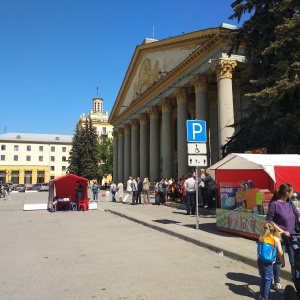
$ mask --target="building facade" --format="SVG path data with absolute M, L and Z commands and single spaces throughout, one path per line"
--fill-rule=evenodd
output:
M 130 175 L 134 176 L 149 177 L 151 182 L 163 177 L 171 177 L 180 178 L 191 170 L 188 164 L 186 120 L 205 120 L 207 129 L 207 164 L 202 167 L 207 167 L 216 162 L 222 157 L 222 151 L 230 139 L 235 134 L 234 121 L 242 117 L 243 96 L 238 87 L 238 82 L 245 70 L 244 56 L 237 53 L 229 57 L 227 54 L 231 43 L 230 33 L 236 27 L 223 23 L 220 27 L 196 31 L 162 40 L 145 39 L 143 43 L 136 48 L 111 113 L 109 121 L 114 127 L 114 163 L 113 180 L 125 182 Z
M 32 184 L 46 182 L 61 176 L 66 175 L 68 164 L 69 154 L 71 147 L 73 135 L 47 134 L 21 133 L 6 133 L 4 134 L 0 134 L 0 183 L 11 182 L 15 184 L 23 183 L 28 184 Z

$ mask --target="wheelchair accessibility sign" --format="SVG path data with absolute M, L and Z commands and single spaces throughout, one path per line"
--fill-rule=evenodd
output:
M 187 142 L 197 142 L 204 143 L 207 141 L 206 132 L 206 121 L 200 120 L 188 120 L 186 121 L 187 135 Z

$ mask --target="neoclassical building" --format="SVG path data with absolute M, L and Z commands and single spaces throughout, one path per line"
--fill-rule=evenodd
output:
M 220 27 L 201 30 L 162 40 L 145 39 L 141 45 L 136 48 L 109 118 L 109 123 L 114 126 L 114 162 L 113 177 L 114 181 L 126 181 L 129 175 L 145 177 L 149 177 L 150 181 L 154 181 L 162 177 L 175 177 L 179 178 L 188 173 L 191 169 L 188 164 L 186 120 L 205 120 L 207 125 L 207 152 L 208 166 L 218 161 L 222 156 L 222 148 L 235 133 L 232 124 L 241 117 L 241 109 L 243 102 L 243 98 L 237 86 L 245 68 L 244 57 L 238 53 L 230 56 L 227 55 L 230 45 L 230 33 L 236 27 L 223 23 Z

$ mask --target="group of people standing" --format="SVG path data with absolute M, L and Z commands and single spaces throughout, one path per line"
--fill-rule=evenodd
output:
M 128 179 L 126 188 L 127 194 L 124 199 L 125 201 L 122 202 L 126 202 L 127 198 L 131 196 L 131 204 L 134 205 L 138 204 L 142 204 L 142 193 L 143 195 L 143 204 L 150 204 L 149 192 L 150 188 L 150 183 L 147 177 L 145 177 L 143 181 L 142 181 L 140 177 L 135 177 L 129 176 L 129 179 Z

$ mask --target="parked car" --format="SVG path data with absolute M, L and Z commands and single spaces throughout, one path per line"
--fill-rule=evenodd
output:
M 24 184 L 19 184 L 15 185 L 15 186 L 14 190 L 20 192 L 25 192 L 26 190 L 26 185 Z
M 49 183 L 36 183 L 38 184 L 34 184 L 31 189 L 32 190 L 37 190 L 38 192 L 43 191 L 49 191 Z
M 31 190 L 33 185 L 34 184 L 25 184 L 26 188 L 26 190 Z

